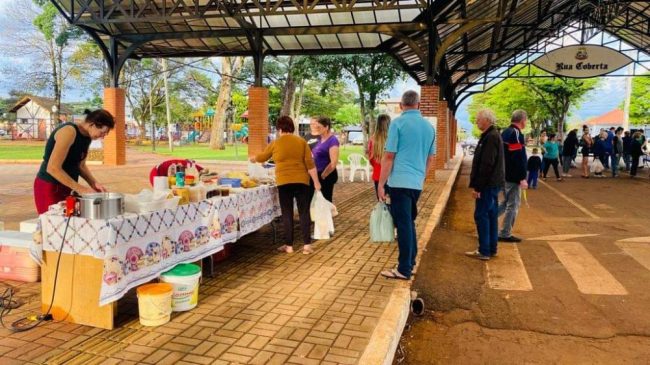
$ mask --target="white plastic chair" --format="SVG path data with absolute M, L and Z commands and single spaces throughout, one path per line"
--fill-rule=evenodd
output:
M 365 181 L 370 182 L 370 164 L 368 159 L 361 154 L 353 153 L 348 156 L 348 160 L 350 164 L 350 182 L 353 182 L 357 171 L 361 171 L 361 177 L 362 182 L 364 179 L 364 173 L 365 175 Z M 363 163 L 361 162 L 365 162 L 365 166 Z
M 338 160 L 337 167 L 337 172 L 341 179 L 341 181 L 345 181 L 345 166 L 343 161 L 342 160 Z

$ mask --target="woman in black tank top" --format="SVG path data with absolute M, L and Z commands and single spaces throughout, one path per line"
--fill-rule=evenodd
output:
M 65 199 L 68 194 L 73 190 L 81 194 L 101 191 L 105 191 L 104 187 L 98 183 L 86 165 L 85 161 L 91 141 L 106 136 L 110 130 L 114 128 L 114 118 L 107 110 L 99 109 L 92 112 L 85 110 L 86 118 L 82 123 L 63 123 L 52 132 L 45 147 L 44 158 L 34 183 L 34 193 L 36 206 L 38 214 L 46 212 L 51 204 L 55 204 Z M 90 187 L 84 186 L 77 182 L 80 176 L 87 182 Z

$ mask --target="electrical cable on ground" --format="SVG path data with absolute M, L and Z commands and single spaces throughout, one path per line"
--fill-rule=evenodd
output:
M 60 247 L 55 270 L 55 274 L 51 300 L 48 308 L 45 314 L 38 315 L 34 315 L 16 320 L 10 325 L 9 329 L 15 332 L 22 332 L 30 330 L 36 327 L 45 321 L 49 321 L 53 319 L 51 312 L 55 296 L 60 262 L 67 232 L 70 223 L 71 217 L 67 216 L 66 219 L 66 223 Z M 4 328 L 8 328 L 4 323 L 4 317 L 8 315 L 12 309 L 19 307 L 19 303 L 13 300 L 14 290 L 13 288 L 7 288 L 0 298 L 0 323 Z

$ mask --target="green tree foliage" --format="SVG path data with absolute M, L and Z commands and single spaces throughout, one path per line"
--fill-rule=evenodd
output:
M 531 65 L 530 75 L 538 77 L 509 79 L 503 81 L 486 92 L 474 96 L 469 107 L 471 121 L 475 122 L 475 115 L 481 108 L 491 108 L 497 116 L 499 126 L 504 127 L 508 125 L 512 111 L 519 109 L 526 110 L 529 116 L 530 128 L 536 137 L 545 126 L 547 120 L 552 121 L 552 130 L 565 132 L 566 128 L 565 124 L 571 108 L 579 106 L 588 92 L 596 88 L 598 84 L 598 79 L 575 79 L 559 77 L 555 77 Z M 516 73 L 523 76 L 527 74 L 527 69 L 524 67 Z M 478 133 L 475 128 L 473 134 Z
M 319 67 L 317 71 L 324 73 L 328 81 L 339 80 L 349 76 L 356 84 L 360 100 L 360 112 L 363 117 L 362 127 L 365 139 L 367 140 L 368 133 L 375 121 L 375 110 L 378 99 L 386 95 L 396 82 L 405 78 L 406 74 L 393 58 L 384 54 L 365 54 L 361 55 L 325 56 L 318 58 Z
M 535 67 L 531 66 L 531 75 L 542 76 L 550 76 L 542 78 L 531 78 L 519 79 L 529 90 L 535 94 L 541 108 L 546 110 L 555 130 L 563 137 L 566 122 L 570 108 L 579 106 L 588 92 L 596 88 L 599 80 L 597 78 L 585 79 L 579 79 L 559 77 L 552 77 L 547 73 Z
M 650 76 L 645 76 L 643 77 L 634 77 L 632 81 L 632 89 L 630 107 L 630 123 L 634 125 L 641 125 L 650 123 Z
M 352 91 L 348 89 L 346 84 L 340 81 L 324 90 L 322 83 L 310 81 L 304 84 L 304 89 L 301 113 L 307 116 L 326 116 L 332 119 L 341 106 L 347 104 L 352 100 L 356 100 Z
M 355 104 L 350 103 L 343 105 L 338 109 L 334 115 L 334 124 L 336 129 L 339 130 L 346 126 L 354 125 L 358 125 L 362 120 L 360 111 L 359 106 Z

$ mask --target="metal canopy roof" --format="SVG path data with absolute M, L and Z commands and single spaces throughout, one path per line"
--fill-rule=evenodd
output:
M 317 54 L 385 52 L 393 56 L 419 84 L 437 82 L 442 86 L 444 95 L 452 106 L 461 92 L 488 79 L 488 75 L 521 53 L 536 47 L 547 39 L 558 36 L 563 28 L 577 22 L 588 23 L 619 38 L 646 53 L 650 53 L 650 1 L 595 0 L 50 0 L 70 22 L 83 28 L 97 41 L 109 63 L 115 86 L 120 69 L 127 58 L 162 57 L 253 56 L 259 73 L 263 55 L 313 55 Z

